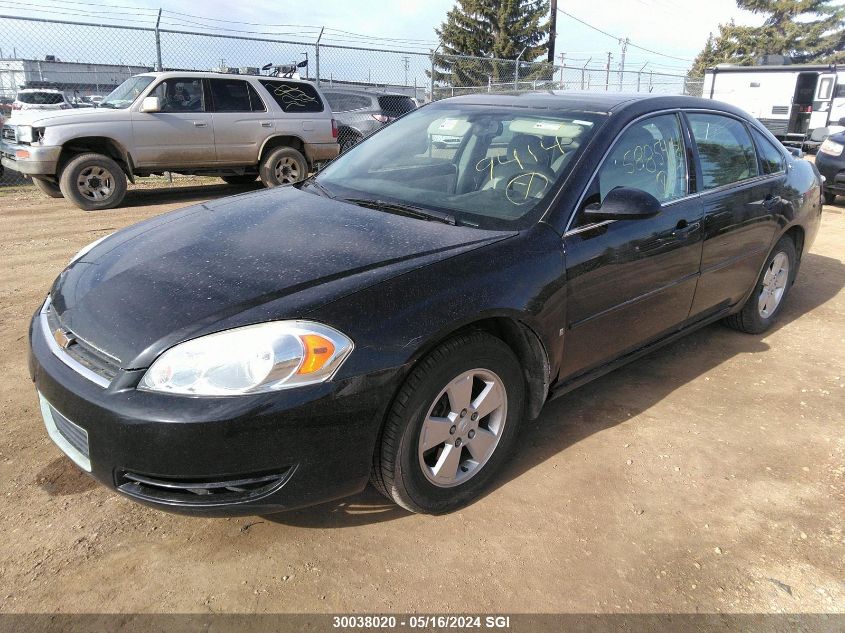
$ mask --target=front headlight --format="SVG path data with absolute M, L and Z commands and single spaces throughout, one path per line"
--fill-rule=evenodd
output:
M 353 349 L 353 343 L 349 338 L 328 326 L 306 321 L 277 321 L 242 327 L 207 335 L 181 343 L 166 351 L 153 362 L 141 381 L 138 389 L 177 394 L 203 396 L 222 396 L 273 391 L 326 381 L 333 375 Z
M 17 139 L 19 142 L 30 143 L 33 141 L 33 130 L 32 126 L 25 125 L 17 126 Z
M 833 156 L 840 156 L 845 148 L 845 146 L 841 143 L 836 142 L 829 138 L 823 142 L 818 151 L 825 154 Z

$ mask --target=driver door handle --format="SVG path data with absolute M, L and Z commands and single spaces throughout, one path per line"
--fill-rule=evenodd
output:
M 193 125 L 196 127 L 200 127 L 201 128 L 206 127 L 208 126 L 207 122 L 201 121 L 193 121 Z

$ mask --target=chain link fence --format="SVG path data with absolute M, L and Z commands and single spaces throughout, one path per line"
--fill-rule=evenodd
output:
M 51 102 L 54 108 L 90 108 L 128 77 L 153 70 L 218 71 L 260 75 L 265 64 L 281 64 L 295 67 L 299 77 L 319 84 L 341 125 L 340 143 L 359 141 L 362 135 L 343 123 L 351 117 L 344 109 L 354 102 L 351 96 L 370 93 L 372 107 L 385 112 L 371 115 L 378 123 L 370 131 L 416 104 L 463 94 L 536 90 L 646 92 L 669 94 L 700 94 L 702 82 L 691 82 L 684 76 L 654 72 L 554 65 L 550 63 L 463 56 L 371 46 L 307 41 L 290 32 L 290 40 L 275 34 L 266 36 L 236 35 L 161 27 L 94 24 L 82 21 L 63 21 L 0 15 L 0 117 L 10 118 L 21 88 L 57 91 L 61 96 L 30 96 L 23 99 Z M 0 185 L 19 184 L 29 181 L 8 169 Z M 386 108 L 378 95 L 392 95 Z

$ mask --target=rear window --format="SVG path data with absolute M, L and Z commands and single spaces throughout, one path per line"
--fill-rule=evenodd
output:
M 37 105 L 52 105 L 64 103 L 64 97 L 61 93 L 43 92 L 23 92 L 17 94 L 17 100 L 22 103 Z
M 345 112 L 355 110 L 365 109 L 371 107 L 371 101 L 369 97 L 358 95 L 353 95 L 342 93 L 324 92 L 325 97 L 334 112 Z
M 305 83 L 274 80 L 260 80 L 261 84 L 268 92 L 282 109 L 285 113 L 299 113 L 322 112 L 324 107 L 319 95 L 315 88 L 309 84 Z
M 379 106 L 383 112 L 400 116 L 417 108 L 411 97 L 396 95 L 387 95 L 378 97 Z

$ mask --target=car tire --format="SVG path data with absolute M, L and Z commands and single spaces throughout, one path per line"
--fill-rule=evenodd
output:
M 837 194 L 830 192 L 824 192 L 824 204 L 830 205 L 834 205 L 836 201 Z
M 37 177 L 32 177 L 33 185 L 40 191 L 51 198 L 62 198 L 63 196 L 59 185 L 52 181 L 45 178 Z
M 293 184 L 305 179 L 308 174 L 308 165 L 304 156 L 298 150 L 288 147 L 281 147 L 270 151 L 262 160 L 259 167 L 259 174 L 262 182 L 267 188 L 288 184 Z
M 63 168 L 59 180 L 59 186 L 64 197 L 81 209 L 88 211 L 109 209 L 118 206 L 124 198 L 127 190 L 127 180 L 122 168 L 113 159 L 98 153 L 85 153 L 73 157 Z
M 771 251 L 756 283 L 753 291 L 740 311 L 726 318 L 725 323 L 731 328 L 750 334 L 759 334 L 769 329 L 781 311 L 794 280 L 797 269 L 797 256 L 794 241 L 788 237 L 782 237 Z
M 438 347 L 417 364 L 400 389 L 390 409 L 375 452 L 371 481 L 380 492 L 405 509 L 418 513 L 441 514 L 455 510 L 477 499 L 500 469 L 512 450 L 524 411 L 525 385 L 521 366 L 513 351 L 502 340 L 483 332 L 472 332 L 454 337 Z M 482 415 L 498 403 L 497 407 Z
M 226 183 L 230 185 L 247 185 L 252 183 L 256 181 L 259 175 L 255 174 L 243 174 L 245 175 L 240 175 L 222 176 L 221 179 Z

